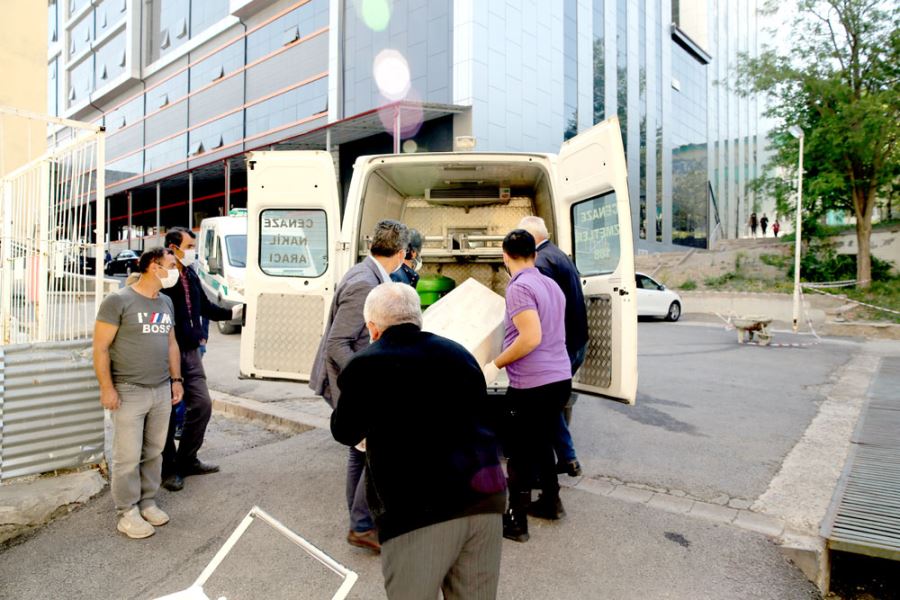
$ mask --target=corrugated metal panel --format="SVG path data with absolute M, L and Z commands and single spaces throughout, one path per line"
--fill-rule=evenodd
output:
M 830 510 L 823 527 L 823 535 L 832 549 L 896 560 L 900 560 L 900 434 L 900 370 L 900 358 L 885 358 L 869 391 L 869 401 L 852 440 L 851 450 Z
M 0 348 L 0 480 L 98 462 L 102 459 L 104 444 L 104 414 L 99 402 L 99 390 L 93 370 L 90 339 L 81 341 L 12 345 Z
M 247 73 L 247 101 L 249 102 L 275 92 L 289 84 L 284 74 L 290 73 L 290 81 L 298 82 L 328 70 L 328 36 L 320 35 L 250 68 Z

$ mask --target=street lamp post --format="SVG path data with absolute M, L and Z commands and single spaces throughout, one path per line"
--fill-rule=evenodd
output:
M 789 133 L 799 140 L 799 158 L 797 192 L 797 204 L 795 238 L 795 254 L 792 329 L 796 334 L 799 327 L 800 297 L 800 264 L 802 229 L 802 189 L 803 167 L 804 141 L 804 132 L 799 126 L 795 125 L 788 129 Z

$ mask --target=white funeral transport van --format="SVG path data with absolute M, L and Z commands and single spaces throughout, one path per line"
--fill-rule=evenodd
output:
M 197 247 L 198 265 L 198 272 L 203 288 L 210 300 L 226 307 L 244 303 L 244 284 L 247 248 L 247 216 L 237 209 L 229 216 L 208 218 L 201 221 Z M 221 333 L 226 334 L 236 333 L 240 326 L 240 321 L 217 321 L 216 325 Z
M 546 221 L 553 241 L 576 261 L 588 309 L 590 343 L 586 359 L 573 384 L 578 392 L 634 403 L 637 383 L 637 325 L 634 263 L 625 161 L 618 121 L 612 118 L 565 142 L 557 155 L 532 153 L 420 153 L 360 157 L 356 162 L 342 222 L 332 155 L 318 151 L 269 151 L 248 153 L 248 238 L 245 283 L 245 325 L 241 341 L 240 369 L 242 377 L 308 380 L 336 286 L 349 267 L 367 256 L 371 233 L 379 219 L 396 219 L 424 234 L 422 274 L 441 274 L 461 284 L 470 276 L 502 296 L 509 278 L 502 264 L 501 240 L 526 215 L 538 215 Z

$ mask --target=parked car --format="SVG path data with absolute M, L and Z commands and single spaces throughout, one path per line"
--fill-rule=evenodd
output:
M 682 311 L 682 301 L 679 295 L 645 274 L 636 273 L 637 302 L 638 316 L 662 317 L 669 321 L 676 321 L 680 318 Z
M 123 250 L 117 254 L 115 258 L 105 266 L 105 271 L 107 275 L 113 275 L 120 274 L 129 275 L 133 272 L 138 272 L 139 255 L 134 250 Z

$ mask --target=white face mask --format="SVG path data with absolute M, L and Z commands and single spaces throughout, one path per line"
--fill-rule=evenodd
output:
M 196 260 L 196 250 L 194 249 L 183 250 L 184 256 L 178 258 L 184 267 L 190 267 Z
M 173 286 L 177 283 L 179 276 L 179 272 L 177 268 L 172 269 L 167 269 L 167 276 L 163 278 L 160 278 L 161 284 L 163 289 L 171 288 Z
M 413 261 L 413 270 L 417 272 L 421 269 L 423 263 L 422 259 L 417 256 Z

